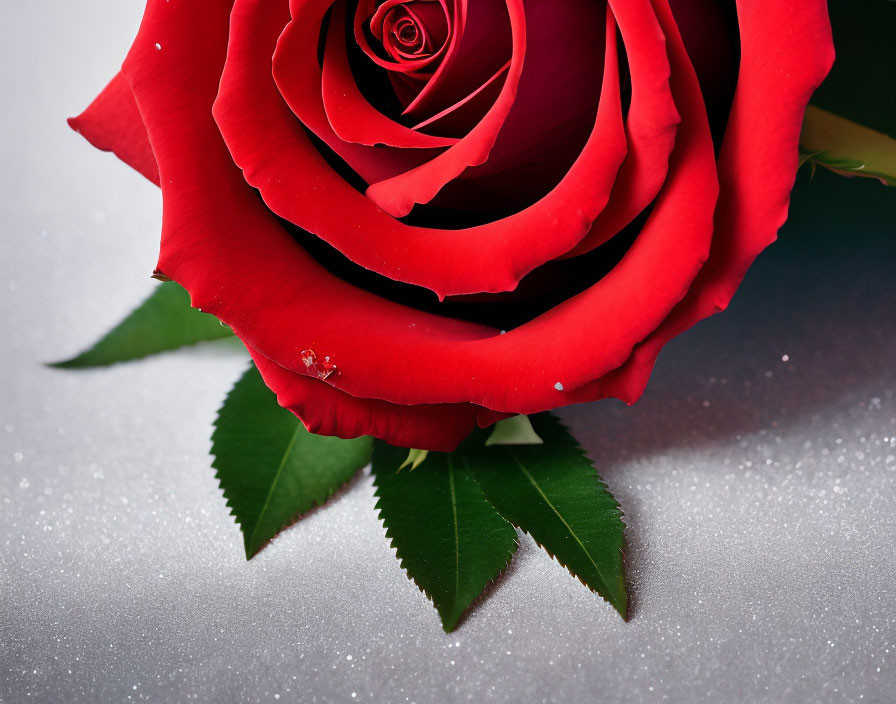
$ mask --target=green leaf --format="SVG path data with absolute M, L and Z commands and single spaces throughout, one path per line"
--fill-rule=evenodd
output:
M 541 445 L 543 441 L 534 430 L 527 415 L 517 415 L 496 423 L 489 437 L 485 442 L 485 446 L 500 445 Z
M 377 507 L 402 566 L 416 583 L 432 600 L 441 618 L 444 630 L 449 633 L 456 627 L 463 613 L 484 588 L 503 571 L 517 548 L 517 532 L 487 501 L 466 465 L 467 448 L 463 447 L 452 454 L 430 452 L 426 461 L 413 472 L 397 472 L 408 451 L 377 441 L 374 448 L 372 465 L 378 499 Z M 476 434 L 475 438 L 481 446 L 482 434 Z
M 190 307 L 189 294 L 175 282 L 167 282 L 159 285 L 147 299 L 92 347 L 73 358 L 48 365 L 57 368 L 81 368 L 103 366 L 139 358 L 203 341 L 232 337 L 232 331 L 213 317 Z
M 275 395 L 267 387 L 253 364 L 232 389 L 218 413 L 212 440 L 213 466 L 227 502 L 243 533 L 247 558 L 251 558 L 276 534 L 313 507 L 323 503 L 369 461 L 372 440 L 368 437 L 347 440 L 311 434 L 291 412 L 279 406 Z
M 877 178 L 889 185 L 896 185 L 896 139 L 858 124 L 840 116 L 811 105 L 806 112 L 800 139 L 800 149 L 803 161 L 808 160 L 842 174 Z
M 470 456 L 471 470 L 486 496 L 502 515 L 531 536 L 584 584 L 602 596 L 625 618 L 627 614 L 627 599 L 623 570 L 622 550 L 624 525 L 620 508 L 575 440 L 554 415 L 543 413 L 530 417 L 535 431 L 544 441 L 544 445 L 490 447 Z

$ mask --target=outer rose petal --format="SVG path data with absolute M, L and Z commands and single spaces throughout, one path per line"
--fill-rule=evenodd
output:
M 267 386 L 277 394 L 278 402 L 298 416 L 309 431 L 318 434 L 350 438 L 370 435 L 381 438 L 396 446 L 441 451 L 452 451 L 477 425 L 477 407 L 470 404 L 447 404 L 404 406 L 376 400 L 355 398 L 316 379 L 291 372 L 271 361 L 257 351 L 250 348 L 250 352 Z M 491 421 L 501 420 L 500 416 Z
M 776 239 L 777 231 L 785 221 L 798 163 L 798 144 L 803 114 L 810 98 L 829 71 L 835 56 L 825 1 L 816 0 L 794 3 L 784 0 L 744 0 L 737 3 L 741 40 L 740 74 L 732 110 L 718 162 L 721 192 L 716 217 L 716 232 L 709 260 L 689 293 L 661 326 L 634 349 L 632 356 L 619 369 L 577 391 L 578 400 L 585 401 L 612 396 L 633 404 L 642 394 L 661 348 L 671 339 L 703 319 L 726 308 L 755 257 Z
M 629 154 L 618 174 L 608 205 L 592 224 L 590 230 L 564 257 L 579 256 L 605 243 L 635 219 L 657 196 L 664 184 L 668 171 L 670 155 L 675 144 L 675 126 L 680 120 L 664 83 L 669 80 L 670 70 L 668 58 L 664 52 L 659 56 L 644 39 L 659 30 L 655 16 L 650 10 L 650 1 L 645 2 L 611 2 L 623 32 L 629 27 L 642 27 L 638 32 L 631 30 L 631 38 L 625 38 L 632 78 L 632 100 L 626 123 L 626 137 L 629 147 Z
M 122 74 L 118 73 L 86 110 L 78 116 L 67 120 L 70 126 L 85 137 L 92 145 L 103 151 L 110 151 L 155 184 L 159 185 L 158 169 L 143 121 L 129 85 Z

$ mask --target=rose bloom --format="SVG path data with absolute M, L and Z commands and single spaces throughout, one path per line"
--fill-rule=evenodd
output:
M 193 305 L 220 318 L 244 341 L 270 389 L 314 433 L 350 437 L 371 434 L 403 447 L 450 451 L 473 429 L 507 417 L 613 396 L 631 404 L 641 395 L 661 347 L 672 337 L 727 305 L 753 258 L 774 239 L 785 218 L 798 161 L 798 139 L 805 105 L 834 60 L 824 0 L 234 0 L 149 0 L 141 29 L 119 75 L 72 125 L 95 145 L 114 152 L 163 188 L 164 222 L 156 276 L 176 280 L 190 292 Z

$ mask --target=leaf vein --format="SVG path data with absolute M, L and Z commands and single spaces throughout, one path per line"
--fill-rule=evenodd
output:
M 273 479 L 263 506 L 258 515 L 251 537 L 251 543 L 254 544 L 256 540 L 258 532 L 267 511 L 283 470 L 299 436 L 299 429 L 297 426 L 284 452 Z
M 609 593 L 610 589 L 609 585 L 600 568 L 596 563 L 588 550 L 576 533 L 550 500 L 535 479 L 515 454 L 508 447 L 507 451 L 517 466 L 526 478 L 532 485 L 544 501 L 564 525 L 581 549 L 595 569 L 598 577 L 603 584 L 605 590 Z
M 459 570 L 459 529 L 457 511 L 457 504 L 454 473 L 454 466 L 452 457 L 449 454 L 447 463 L 448 469 L 449 481 L 454 531 L 455 553 L 455 581 L 454 600 L 455 606 L 459 595 L 459 583 L 460 579 Z

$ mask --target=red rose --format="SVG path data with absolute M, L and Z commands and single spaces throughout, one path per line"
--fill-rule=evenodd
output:
M 833 61 L 825 1 L 725 0 L 205 0 L 149 0 L 141 30 L 120 74 L 73 126 L 162 185 L 165 210 L 158 273 L 184 285 L 196 306 L 219 317 L 244 340 L 270 388 L 313 432 L 348 437 L 371 434 L 405 447 L 451 450 L 477 423 L 613 396 L 631 403 L 640 396 L 662 344 L 727 304 L 749 265 L 784 222 L 798 159 L 798 137 L 805 105 Z

